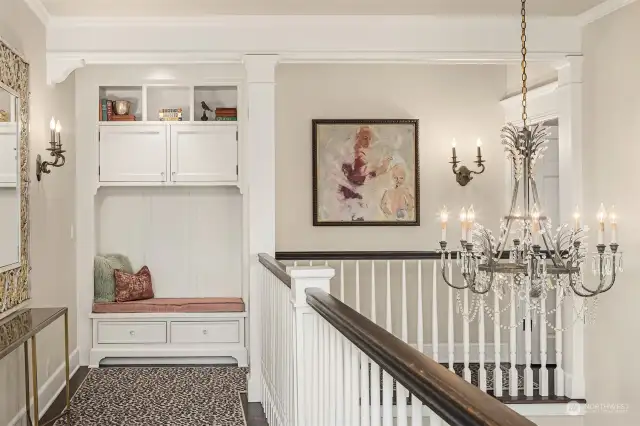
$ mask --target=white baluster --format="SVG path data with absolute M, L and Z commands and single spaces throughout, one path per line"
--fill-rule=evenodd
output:
M 340 262 L 340 299 L 343 303 L 345 299 L 345 290 L 344 269 L 344 262 L 342 259 Z
M 546 313 L 546 300 L 541 297 L 541 309 L 539 326 L 540 328 L 540 355 L 541 365 L 539 373 L 539 387 L 541 396 L 549 396 L 549 384 L 547 364 L 547 336 Z
M 321 318 L 317 315 L 313 315 L 313 325 L 314 331 L 312 359 L 312 363 L 313 367 L 312 372 L 313 376 L 312 385 L 312 391 L 311 404 L 313 408 L 313 415 L 311 420 L 314 426 L 321 425 L 320 420 L 321 407 L 319 403 L 321 391 L 320 382 L 320 358 L 319 354 L 320 350 L 320 322 Z
M 562 315 L 562 302 L 560 302 L 563 298 L 557 294 L 556 299 L 557 308 L 556 313 L 556 328 L 555 339 L 556 361 L 555 376 L 554 380 L 555 386 L 555 396 L 565 396 L 565 376 L 563 366 L 563 334 L 562 330 L 563 326 Z
M 434 361 L 439 362 L 439 348 L 438 325 L 438 309 L 437 286 L 437 260 L 433 261 L 432 288 L 432 357 Z
M 371 361 L 371 374 L 370 385 L 371 393 L 370 397 L 371 401 L 371 426 L 380 426 L 381 422 L 380 402 L 380 368 L 377 363 Z M 375 264 L 375 260 L 371 260 L 371 278 L 372 282 L 371 291 L 371 320 L 373 323 L 377 323 L 376 300 Z
M 355 266 L 356 270 L 356 275 L 355 279 L 356 283 L 356 311 L 360 313 L 360 267 L 359 260 L 356 260 Z
M 296 267 L 298 266 L 298 262 L 296 259 L 293 263 L 293 266 Z
M 343 336 L 339 333 L 336 333 L 337 338 L 336 345 L 336 351 L 337 355 L 336 364 L 336 394 L 336 425 L 341 425 L 345 424 L 345 415 L 344 381 L 345 376 L 343 372 L 344 362 Z
M 309 260 L 309 266 L 313 266 L 313 260 Z
M 423 301 L 422 264 L 421 260 L 418 260 L 418 273 L 417 278 L 418 284 L 417 305 L 417 350 L 424 354 L 424 328 L 423 305 Z M 422 404 L 420 400 L 413 395 L 411 395 L 411 410 L 412 426 L 422 426 Z
M 494 396 L 499 397 L 503 397 L 503 377 L 501 365 L 501 330 L 500 326 L 501 322 L 500 317 L 500 308 L 498 292 L 494 291 L 494 356 L 495 360 L 494 381 L 493 392 L 494 390 Z
M 448 355 L 449 369 L 451 372 L 455 372 L 454 368 L 455 352 L 454 329 L 454 309 L 453 288 L 449 286 L 448 289 Z M 453 283 L 452 264 L 453 263 L 449 263 L 449 279 L 451 283 Z M 449 261 L 451 261 L 451 254 L 449 254 Z
M 532 359 L 532 326 L 530 305 L 531 307 L 530 296 L 531 284 L 528 282 L 527 287 L 526 309 L 525 316 L 525 352 L 526 362 L 524 379 L 525 381 L 525 396 L 533 396 L 533 371 L 531 367 Z
M 326 260 L 325 262 L 325 266 L 327 266 L 328 268 L 329 264 L 329 260 Z
M 445 424 L 443 420 L 432 411 L 431 410 L 430 417 L 430 426 L 445 426 Z
M 341 425 L 343 423 L 337 423 L 336 419 L 337 415 L 337 406 L 336 401 L 337 387 L 337 381 L 342 378 L 336 377 L 337 366 L 336 345 L 336 336 L 337 332 L 334 327 L 330 327 L 330 351 L 329 374 L 329 412 L 330 416 L 329 420 L 329 424 L 333 426 Z
M 344 417 L 347 425 L 351 421 L 357 408 L 352 405 L 354 391 L 351 386 L 352 380 L 351 381 L 352 373 L 352 364 L 351 359 L 352 345 L 346 338 L 343 342 L 344 350 L 344 373 L 343 380 L 345 391 L 344 393 L 345 409 Z
M 352 399 L 350 403 L 352 405 L 351 412 L 351 425 L 356 426 L 360 426 L 360 415 L 359 402 L 360 398 L 359 387 L 359 364 L 360 352 L 355 345 L 351 345 L 352 346 L 351 359 L 351 379 Z
M 510 359 L 509 382 L 509 390 L 510 396 L 518 397 L 518 372 L 516 368 L 517 360 L 516 355 L 517 357 L 516 319 L 516 298 L 513 279 L 511 277 L 511 288 L 510 311 Z
M 401 309 L 402 313 L 401 322 L 401 339 L 406 343 L 408 339 L 407 308 L 406 260 L 402 260 L 402 272 L 401 295 Z M 396 382 L 396 395 L 397 417 L 397 426 L 407 426 L 407 419 L 408 415 L 407 408 L 407 391 L 401 383 Z
M 370 389 L 369 376 L 369 359 L 365 354 L 361 352 L 360 378 L 361 382 L 360 389 L 360 400 L 361 422 L 361 426 L 370 426 L 370 402 L 369 393 Z
M 383 372 L 383 426 L 393 426 L 393 379 L 387 372 Z M 388 332 L 393 333 L 392 328 L 391 303 L 391 267 L 390 262 L 388 259 L 386 263 L 387 267 L 386 272 L 387 276 L 386 297 L 386 328 Z
M 479 315 L 479 363 L 480 363 L 478 376 L 479 386 L 482 391 L 486 392 L 487 388 L 487 372 L 485 368 L 485 355 L 486 351 L 485 344 L 485 326 L 484 297 L 481 297 L 478 315 Z
M 325 327 L 326 321 L 322 318 L 320 321 L 319 358 L 319 379 L 318 386 L 320 389 L 320 397 L 318 401 L 320 408 L 320 412 L 319 421 L 320 425 L 326 426 L 326 422 L 327 402 L 325 398 L 326 394 L 325 383 L 325 374 L 328 361 L 325 357 L 325 350 L 324 346 L 326 341 L 325 336 Z
M 470 383 L 471 383 L 471 371 L 469 367 L 470 361 L 470 342 L 469 329 L 470 325 L 468 320 L 463 318 L 462 320 L 463 324 L 463 340 L 464 362 L 464 379 Z M 463 304 L 464 314 L 468 319 L 469 311 L 469 291 L 470 290 L 466 289 L 462 291 L 464 295 L 463 300 Z

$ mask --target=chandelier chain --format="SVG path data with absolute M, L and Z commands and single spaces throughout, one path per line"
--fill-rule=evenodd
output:
M 521 50 L 522 56 L 522 60 L 521 64 L 522 70 L 522 118 L 524 126 L 526 127 L 527 115 L 527 72 L 526 74 L 527 62 L 526 57 L 527 53 L 526 40 L 527 42 L 526 27 L 527 29 L 526 14 L 526 0 L 522 0 L 522 4 L 521 11 L 522 21 L 521 26 L 522 32 L 521 36 L 522 46 Z

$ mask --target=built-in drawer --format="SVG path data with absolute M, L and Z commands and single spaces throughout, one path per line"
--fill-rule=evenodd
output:
M 167 343 L 167 323 L 158 321 L 156 322 L 130 322 L 100 321 L 97 326 L 97 340 L 99 344 L 136 344 L 163 343 Z
M 240 329 L 238 321 L 219 321 L 197 322 L 171 322 L 170 326 L 171 330 L 171 343 L 240 343 Z

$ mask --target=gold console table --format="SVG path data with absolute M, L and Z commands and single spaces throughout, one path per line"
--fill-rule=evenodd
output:
M 35 426 L 45 426 L 54 422 L 60 418 L 70 414 L 70 385 L 69 344 L 68 308 L 31 308 L 18 311 L 4 319 L 0 320 L 0 361 L 22 345 L 24 349 L 26 413 L 29 424 Z M 63 315 L 64 317 L 64 340 L 66 379 L 66 406 L 65 410 L 47 423 L 41 424 L 39 418 L 38 376 L 37 365 L 37 350 L 36 335 Z M 33 396 L 33 421 L 31 421 L 29 379 L 30 375 L 28 343 L 31 339 L 31 369 Z

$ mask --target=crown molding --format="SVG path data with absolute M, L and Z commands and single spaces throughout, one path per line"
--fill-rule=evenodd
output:
M 44 5 L 41 0 L 23 0 L 26 4 L 38 18 L 46 28 L 52 20 L 52 17 Z
M 613 13 L 618 10 L 635 2 L 637 0 L 608 0 L 588 10 L 577 16 L 577 19 L 581 26 L 586 26 Z

